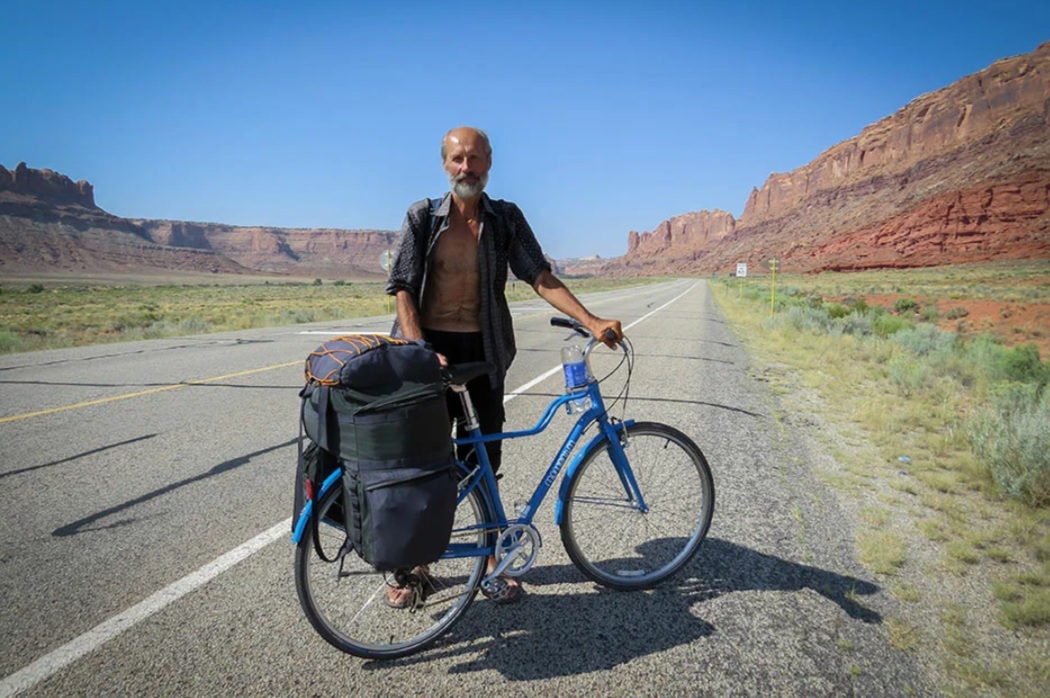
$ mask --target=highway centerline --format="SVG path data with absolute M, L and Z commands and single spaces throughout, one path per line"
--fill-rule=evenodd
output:
M 289 517 L 191 573 L 161 589 L 129 609 L 115 615 L 0 681 L 0 698 L 6 698 L 27 690 L 185 596 L 270 544 L 289 535 L 292 521 Z M 176 384 L 125 395 L 7 418 L 0 422 L 57 412 L 78 407 L 99 404 L 156 392 L 300 364 L 296 361 L 197 381 Z M 561 370 L 561 364 L 529 381 L 504 397 L 504 405 L 535 385 Z M 687 295 L 698 284 L 694 283 L 682 293 L 623 328 L 630 329 Z
M 99 405 L 191 386 L 204 384 L 241 376 L 293 366 L 304 363 L 301 361 L 285 363 L 202 379 L 187 381 L 180 383 L 167 385 L 129 393 L 52 408 L 0 418 L 0 424 L 82 408 Z

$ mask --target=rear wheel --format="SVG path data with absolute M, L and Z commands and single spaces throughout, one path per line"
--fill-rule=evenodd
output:
M 586 455 L 570 481 L 561 524 L 562 541 L 572 561 L 587 577 L 602 585 L 618 589 L 648 588 L 679 571 L 696 553 L 710 526 L 714 504 L 714 487 L 710 469 L 701 451 L 689 437 L 669 426 L 657 423 L 637 423 L 626 428 L 626 446 L 623 451 L 641 493 L 645 510 L 612 462 L 614 447 L 608 440 L 601 442 Z
M 423 592 L 421 606 L 414 609 L 390 607 L 387 602 L 387 590 L 396 583 L 393 573 L 378 572 L 352 551 L 337 559 L 346 538 L 343 528 L 326 521 L 327 515 L 342 502 L 342 485 L 338 482 L 319 502 L 320 523 L 317 528 L 318 543 L 325 557 L 337 561 L 325 562 L 316 552 L 312 526 L 307 526 L 296 550 L 295 577 L 300 603 L 309 621 L 324 639 L 342 651 L 366 659 L 390 659 L 418 652 L 435 641 L 458 621 L 473 601 L 485 570 L 486 558 L 482 551 L 491 535 L 482 529 L 488 517 L 488 509 L 477 486 L 457 506 L 452 543 L 464 552 L 479 548 L 476 555 L 439 560 L 426 566 L 426 574 L 418 574 Z

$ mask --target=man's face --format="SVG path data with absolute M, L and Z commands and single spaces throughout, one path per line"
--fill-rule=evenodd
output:
M 489 170 L 491 166 L 491 155 L 487 152 L 487 144 L 484 138 L 472 131 L 457 131 L 450 133 L 446 140 L 446 152 L 444 162 L 444 168 L 449 177 L 450 187 L 455 194 L 463 198 L 472 198 L 480 195 L 487 184 Z

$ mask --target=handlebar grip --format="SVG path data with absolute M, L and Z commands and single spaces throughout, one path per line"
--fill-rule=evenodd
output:
M 618 337 L 615 331 L 611 329 L 605 329 L 604 336 L 607 341 L 613 342 L 617 341 Z
M 555 316 L 550 318 L 550 325 L 558 327 L 563 327 L 576 330 L 577 324 L 573 319 Z

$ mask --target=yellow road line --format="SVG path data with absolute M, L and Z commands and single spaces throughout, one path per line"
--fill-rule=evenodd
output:
M 162 386 L 145 390 L 58 407 L 39 411 L 0 418 L 0 424 L 76 409 L 123 400 L 190 386 L 204 384 L 241 376 L 303 364 L 301 360 L 265 367 L 247 370 L 215 377 Z

